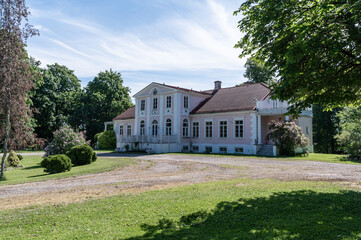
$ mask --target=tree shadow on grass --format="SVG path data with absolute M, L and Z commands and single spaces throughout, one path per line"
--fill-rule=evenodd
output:
M 30 170 L 34 169 L 43 168 L 39 165 L 41 164 L 38 165 L 27 167 L 22 168 L 21 170 Z
M 286 192 L 276 193 L 268 197 L 264 197 L 249 199 L 243 199 L 233 202 L 220 202 L 214 210 L 210 213 L 202 211 L 194 213 L 181 217 L 179 221 L 174 221 L 167 219 L 161 219 L 157 225 L 149 225 L 145 224 L 140 227 L 146 232 L 143 236 L 129 238 L 129 240 L 152 239 L 183 239 L 233 239 L 312 239 L 316 240 L 327 239 L 361 239 L 361 193 L 352 191 L 345 191 L 338 193 L 319 193 L 312 191 L 294 191 L 292 192 Z

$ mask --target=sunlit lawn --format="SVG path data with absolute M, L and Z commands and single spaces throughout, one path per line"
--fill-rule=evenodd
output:
M 361 239 L 361 193 L 345 189 L 334 183 L 324 182 L 257 180 L 243 179 L 229 181 L 206 183 L 158 191 L 151 191 L 139 194 L 123 195 L 97 200 L 74 204 L 49 206 L 38 206 L 25 209 L 9 210 L 0 211 L 0 233 L 1 239 L 131 239 L 135 240 L 148 239 L 192 239 L 196 240 L 211 239 L 326 239 Z
M 9 184 L 13 184 L 29 182 L 34 181 L 41 181 L 51 179 L 56 179 L 60 178 L 71 177 L 80 175 L 103 172 L 113 170 L 119 168 L 135 163 L 135 161 L 129 158 L 106 158 L 98 157 L 97 161 L 93 163 L 88 165 L 72 167 L 71 171 L 55 174 L 50 174 L 43 172 L 44 168 L 39 167 L 42 160 L 42 156 L 28 156 L 24 155 L 24 159 L 19 163 L 25 167 L 19 168 L 11 169 L 5 172 L 6 181 L 0 181 L 0 185 Z

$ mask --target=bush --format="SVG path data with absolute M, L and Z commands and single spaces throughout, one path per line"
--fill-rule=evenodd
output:
M 76 132 L 67 125 L 65 125 L 58 130 L 54 132 L 54 137 L 50 144 L 45 148 L 45 153 L 46 151 L 45 157 L 52 155 L 59 154 L 64 154 L 72 148 L 72 147 L 84 144 L 86 144 L 86 141 L 84 137 L 83 133 L 78 133 Z
M 18 157 L 20 161 L 23 160 L 23 156 L 21 154 L 17 154 L 17 158 Z
M 103 132 L 98 135 L 98 133 L 96 136 L 98 144 L 99 149 L 115 149 L 116 147 L 116 138 L 115 133 L 113 130 L 110 130 Z
M 96 154 L 90 146 L 86 144 L 82 145 L 73 147 L 71 150 L 66 153 L 69 158 L 70 158 L 72 163 L 76 166 L 82 165 L 89 164 L 96 161 L 97 160 L 97 156 Z
M 279 122 L 273 121 L 269 123 L 269 129 L 273 131 L 267 135 L 267 140 L 272 140 L 276 145 L 279 149 L 280 155 L 293 156 L 295 155 L 295 148 L 298 147 L 304 148 L 309 145 L 309 139 L 302 133 L 302 129 L 293 122 L 281 121 Z
M 17 167 L 19 165 L 20 161 L 19 157 L 18 156 L 15 152 L 15 151 L 12 150 L 12 152 L 11 150 L 7 158 L 7 165 L 13 167 Z
M 71 169 L 72 165 L 70 158 L 67 155 L 63 154 L 57 154 L 59 155 L 55 155 L 49 156 L 43 159 L 40 165 L 44 168 L 44 172 L 47 172 L 51 174 L 55 173 L 59 173 L 72 170 Z

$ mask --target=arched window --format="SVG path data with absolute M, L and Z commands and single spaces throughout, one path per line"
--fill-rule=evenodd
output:
M 172 123 L 171 119 L 167 119 L 166 122 L 166 134 L 164 135 L 168 136 L 171 136 L 172 134 Z
M 189 123 L 187 119 L 184 119 L 183 122 L 183 137 L 188 137 L 189 127 Z
M 145 135 L 145 123 L 143 119 L 140 123 L 140 135 Z
M 158 121 L 157 120 L 153 120 L 152 125 L 152 134 L 153 136 L 157 136 L 158 134 Z
M 157 95 L 157 90 L 155 88 L 153 91 L 153 95 Z

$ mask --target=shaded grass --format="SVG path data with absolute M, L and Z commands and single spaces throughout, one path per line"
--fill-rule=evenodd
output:
M 361 224 L 361 193 L 347 190 L 333 183 L 297 181 L 285 182 L 270 180 L 257 180 L 243 179 L 218 182 L 205 183 L 159 191 L 151 191 L 143 193 L 130 195 L 122 195 L 99 200 L 91 200 L 83 203 L 0 211 L 0 226 L 2 239 L 164 239 L 361 239 Z
M 182 155 L 200 156 L 209 157 L 226 157 L 237 158 L 258 159 L 281 160 L 288 161 L 299 160 L 306 161 L 310 161 L 327 162 L 332 163 L 355 164 L 361 164 L 361 162 L 360 161 L 356 161 L 349 159 L 346 155 L 334 154 L 311 153 L 307 156 L 279 156 L 275 157 L 269 156 L 249 155 L 237 154 L 218 154 L 196 153 L 167 153 L 165 154 Z
M 42 160 L 42 156 L 29 156 L 23 155 L 24 159 L 19 163 L 25 167 L 21 168 L 11 169 L 5 172 L 6 181 L 1 181 L 0 185 L 15 184 L 28 182 L 49 180 L 50 179 L 57 179 L 61 178 L 72 177 L 81 175 L 104 172 L 112 170 L 126 166 L 130 164 L 134 164 L 136 162 L 129 158 L 103 158 L 99 157 L 96 162 L 88 165 L 78 166 L 72 167 L 71 171 L 65 172 L 64 173 L 50 174 L 43 172 L 44 168 L 39 167 Z

